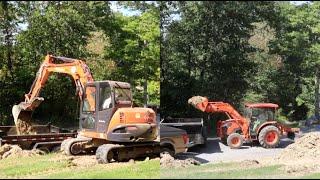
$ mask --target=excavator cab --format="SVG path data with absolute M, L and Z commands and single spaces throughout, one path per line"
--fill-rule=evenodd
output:
M 131 88 L 129 83 L 113 81 L 97 81 L 87 83 L 85 87 L 82 103 L 80 109 L 80 123 L 79 121 L 80 130 L 79 135 L 96 139 L 101 139 L 116 142 L 125 142 L 148 141 L 155 140 L 157 131 L 155 112 L 149 108 L 143 108 L 133 107 Z
M 91 130 L 100 133 L 106 133 L 107 128 L 113 115 L 118 108 L 131 107 L 132 105 L 132 95 L 130 87 L 130 84 L 124 82 L 108 81 L 98 81 L 92 82 L 86 84 L 83 96 L 83 100 L 80 109 L 80 129 L 85 129 L 90 131 Z

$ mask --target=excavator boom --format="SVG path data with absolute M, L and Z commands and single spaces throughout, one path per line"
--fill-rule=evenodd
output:
M 36 75 L 36 77 L 32 85 L 28 94 L 25 94 L 25 101 L 13 106 L 12 112 L 17 129 L 17 134 L 28 134 L 32 133 L 31 118 L 32 111 L 36 109 L 44 99 L 43 97 L 39 97 L 41 90 L 45 85 L 45 84 L 52 73 L 61 73 L 66 74 L 72 77 L 76 85 L 77 91 L 81 100 L 84 92 L 84 87 L 86 83 L 94 81 L 90 70 L 86 64 L 81 60 L 62 57 L 58 57 L 50 55 L 47 55 L 44 61 L 41 65 Z M 94 101 L 89 92 L 89 103 Z

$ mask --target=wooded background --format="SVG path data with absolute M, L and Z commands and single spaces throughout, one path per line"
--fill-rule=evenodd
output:
M 280 119 L 301 120 L 318 114 L 318 100 L 319 64 L 320 2 L 305 3 L 297 6 L 288 2 L 182 2 L 117 2 L 118 6 L 141 12 L 137 15 L 129 16 L 111 10 L 111 2 L 78 2 L 50 1 L 28 2 L 2 1 L 0 8 L 0 124 L 12 124 L 11 107 L 23 100 L 24 94 L 28 92 L 41 62 L 47 53 L 85 60 L 92 72 L 95 80 L 115 80 L 130 82 L 133 88 L 135 104 L 143 105 L 143 83 L 146 78 L 148 83 L 149 104 L 161 105 L 161 116 L 182 117 L 192 117 L 204 115 L 187 104 L 187 100 L 194 95 L 206 96 L 211 100 L 228 102 L 241 111 L 245 102 L 272 102 L 280 105 Z M 67 77 L 55 74 L 49 80 L 41 94 L 46 99 L 34 113 L 36 119 L 60 123 L 71 121 L 77 124 L 78 100 L 73 82 Z
M 298 6 L 288 2 L 261 2 L 257 1 L 245 2 L 185 2 L 163 2 L 160 7 L 161 17 L 161 48 L 160 52 L 161 64 L 161 112 L 163 116 L 180 117 L 188 117 L 201 116 L 200 112 L 187 104 L 188 98 L 197 95 L 205 96 L 214 101 L 226 101 L 242 111 L 244 102 L 272 102 L 280 105 L 280 119 L 297 120 L 303 120 L 319 112 L 314 110 L 318 105 L 317 98 L 319 89 L 317 88 L 320 46 L 319 42 L 320 24 L 320 2 L 305 3 Z
M 14 124 L 11 112 L 12 106 L 24 100 L 24 94 L 28 93 L 37 71 L 46 54 L 50 52 L 57 56 L 62 56 L 85 60 L 92 72 L 95 80 L 112 80 L 130 82 L 134 93 L 135 104 L 143 106 L 143 84 L 146 78 L 148 83 L 149 103 L 159 105 L 160 101 L 160 42 L 160 13 L 157 3 L 133 2 L 117 2 L 118 7 L 125 8 L 129 11 L 139 11 L 138 15 L 128 16 L 116 11 L 111 11 L 111 2 L 94 1 L 88 2 L 72 1 L 2 1 L 0 5 L 0 100 L 0 125 Z M 75 93 L 75 85 L 70 77 L 55 73 L 48 81 L 41 94 L 45 99 L 32 116 L 41 123 L 51 122 L 57 125 L 78 126 L 77 120 L 79 105 L 78 97 Z

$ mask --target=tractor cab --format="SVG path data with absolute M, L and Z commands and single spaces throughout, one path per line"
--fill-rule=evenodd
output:
M 245 111 L 244 116 L 245 114 L 246 119 L 248 119 L 250 123 L 250 130 L 252 135 L 254 135 L 257 131 L 258 128 L 264 123 L 268 121 L 276 121 L 276 112 L 278 107 L 280 107 L 276 104 L 270 103 L 255 103 L 253 104 L 245 104 Z
M 97 81 L 91 82 L 86 84 L 80 110 L 80 128 L 83 129 L 93 130 L 101 133 L 105 132 L 112 117 L 118 108 L 128 107 L 132 107 L 132 95 L 129 83 L 113 81 Z

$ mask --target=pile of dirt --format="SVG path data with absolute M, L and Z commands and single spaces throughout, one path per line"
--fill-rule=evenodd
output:
M 4 144 L 4 145 L 0 147 L 0 159 L 4 159 L 10 157 L 26 157 L 31 156 L 42 155 L 46 153 L 42 151 L 37 149 L 33 150 L 24 150 L 20 147 L 17 145 L 12 145 Z
M 242 167 L 247 167 L 256 166 L 260 164 L 259 161 L 255 160 L 244 160 L 240 162 L 239 161 L 239 165 Z
M 36 133 L 31 123 L 32 122 L 25 121 L 18 119 L 16 124 L 17 132 L 18 135 L 32 135 L 36 134 Z
M 184 160 L 174 159 L 171 155 L 167 154 L 163 154 L 162 156 L 161 154 L 160 162 L 160 166 L 163 167 L 187 167 L 193 165 L 200 165 L 200 162 L 192 158 L 188 158 Z
M 194 106 L 196 106 L 198 104 L 203 102 L 207 100 L 205 97 L 199 96 L 194 96 L 188 99 L 188 104 L 190 104 Z
M 283 161 L 294 161 L 306 159 L 306 160 L 315 159 L 319 159 L 320 157 L 320 132 L 310 132 L 312 133 L 308 133 L 301 137 L 302 138 L 297 139 L 295 143 L 291 144 L 284 149 L 278 157 L 276 157 L 276 160 Z

